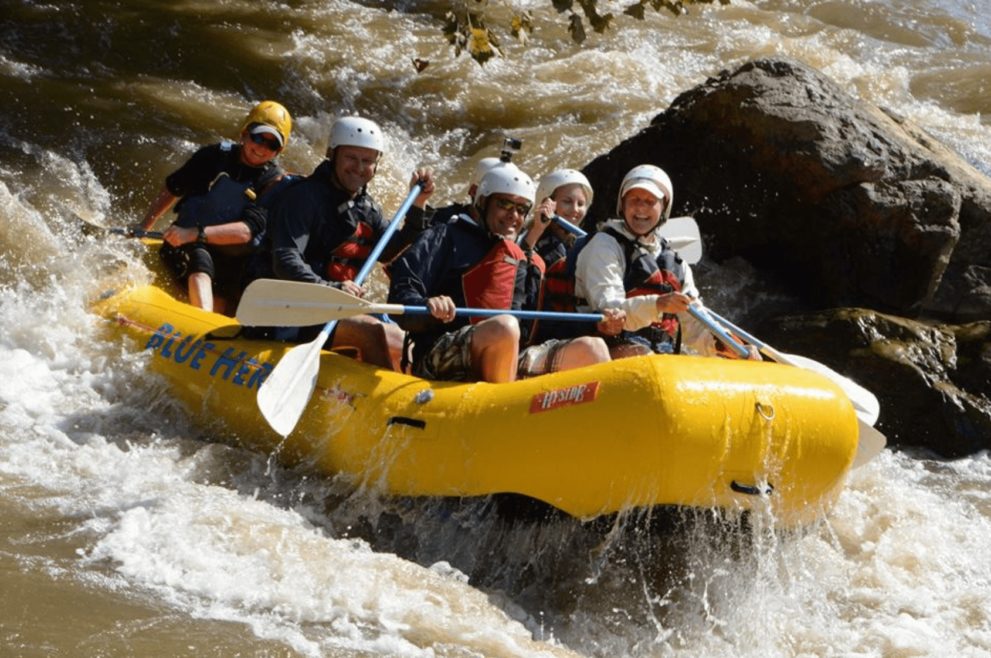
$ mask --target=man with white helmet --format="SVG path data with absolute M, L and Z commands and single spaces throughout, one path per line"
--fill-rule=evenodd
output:
M 289 141 L 292 124 L 291 117 L 285 106 L 267 99 L 255 105 L 241 123 L 239 141 L 226 140 L 200 148 L 178 169 L 166 177 L 164 186 L 149 208 L 139 228 L 150 230 L 174 204 L 178 218 L 164 231 L 161 255 L 166 264 L 187 288 L 190 303 L 205 310 L 232 311 L 240 293 L 244 266 L 250 253 L 260 242 L 268 221 L 262 199 L 286 174 L 275 159 Z
M 531 179 L 514 165 L 509 163 L 489 170 L 479 182 L 470 213 L 462 213 L 449 223 L 434 225 L 392 264 L 389 302 L 407 305 L 427 305 L 430 316 L 403 315 L 396 319 L 409 333 L 413 342 L 413 374 L 430 379 L 501 382 L 515 380 L 520 339 L 520 324 L 512 315 L 500 315 L 484 319 L 455 316 L 456 307 L 473 307 L 494 309 L 520 309 L 525 301 L 525 286 L 529 265 L 525 254 L 515 241 L 534 200 L 535 187 Z
M 693 299 L 699 296 L 690 267 L 657 231 L 670 216 L 673 202 L 673 186 L 667 174 L 657 166 L 645 164 L 633 167 L 623 179 L 617 199 L 617 219 L 610 219 L 577 255 L 575 288 L 579 310 L 586 311 L 616 308 L 625 312 L 624 331 L 618 336 L 607 339 L 614 358 L 652 353 L 678 353 L 684 345 L 697 354 L 734 356 L 733 352 L 723 349 L 704 325 L 685 313 Z M 751 358 L 760 358 L 756 350 L 751 350 Z
M 369 119 L 358 117 L 342 117 L 332 125 L 326 159 L 304 180 L 288 188 L 274 201 L 270 214 L 270 274 L 262 267 L 255 276 L 274 275 L 278 278 L 330 285 L 361 297 L 366 290 L 353 280 L 387 227 L 387 221 L 367 190 L 386 147 L 385 138 L 379 126 Z M 357 347 L 365 361 L 384 367 L 398 368 L 402 344 L 402 331 L 368 315 L 339 321 L 330 345 Z M 424 206 L 435 188 L 430 169 L 419 169 L 411 175 L 410 190 L 418 183 L 423 185 L 422 192 L 417 196 L 401 230 L 395 234 L 379 259 L 388 263 L 425 228 Z M 296 338 L 306 340 L 305 331 Z
M 606 344 L 598 339 L 582 339 L 553 359 L 544 351 L 532 358 L 520 358 L 520 345 L 526 342 L 526 331 L 512 315 L 468 319 L 454 315 L 458 307 L 516 310 L 535 304 L 535 287 L 529 284 L 540 276 L 539 265 L 515 242 L 535 197 L 534 181 L 510 162 L 490 168 L 478 184 L 471 212 L 462 214 L 449 223 L 436 225 L 426 232 L 393 264 L 389 301 L 406 305 L 427 305 L 430 316 L 403 315 L 398 319 L 413 339 L 413 374 L 430 379 L 500 382 L 516 380 L 519 366 L 539 360 L 544 373 L 556 364 L 560 369 L 609 360 Z
M 504 164 L 499 157 L 483 157 L 474 167 L 467 189 L 468 203 L 454 203 L 447 206 L 435 209 L 431 219 L 431 224 L 447 223 L 463 213 L 469 213 L 478 185 L 485 174 L 493 167 Z

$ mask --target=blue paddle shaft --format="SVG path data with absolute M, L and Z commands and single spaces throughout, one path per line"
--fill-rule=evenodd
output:
M 536 319 L 599 322 L 604 319 L 603 315 L 592 313 L 576 313 L 543 311 L 509 310 L 474 308 L 456 308 L 454 313 L 458 316 L 468 316 L 491 317 L 499 315 L 510 315 L 522 319 Z M 403 314 L 424 315 L 431 313 L 426 306 L 402 306 Z
M 763 349 L 767 347 L 767 345 L 751 334 L 747 332 L 724 317 L 709 309 L 707 309 L 708 313 L 719 322 L 730 330 L 737 334 L 747 342 L 755 346 L 759 349 Z
M 719 340 L 732 349 L 742 358 L 747 358 L 749 354 L 748 350 L 731 336 L 727 333 L 725 329 L 713 319 L 709 312 L 695 304 L 691 304 L 688 308 L 688 312 L 699 321 L 705 325 Z
M 588 234 L 578 226 L 572 223 L 560 216 L 555 214 L 550 218 L 555 222 L 570 233 L 578 237 L 583 237 Z

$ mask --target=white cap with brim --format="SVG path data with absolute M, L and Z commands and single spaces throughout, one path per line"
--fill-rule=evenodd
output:
M 666 200 L 667 196 L 660 188 L 659 186 L 652 181 L 647 179 L 631 179 L 625 183 L 621 189 L 620 198 L 622 199 L 631 189 L 641 189 L 645 190 L 651 194 L 657 199 Z
M 282 136 L 276 128 L 265 124 L 257 124 L 249 129 L 250 134 L 256 135 L 259 134 L 270 134 L 274 136 L 278 142 L 280 147 L 284 145 Z

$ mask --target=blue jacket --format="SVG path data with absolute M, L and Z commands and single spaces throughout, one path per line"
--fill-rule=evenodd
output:
M 388 302 L 410 306 L 424 306 L 428 298 L 442 295 L 451 297 L 457 307 L 467 307 L 463 282 L 464 275 L 482 260 L 500 240 L 464 214 L 449 223 L 436 224 L 422 234 L 390 267 L 391 282 Z M 397 323 L 410 333 L 414 342 L 413 361 L 418 362 L 441 335 L 456 330 L 469 323 L 469 317 L 457 316 L 451 323 L 443 323 L 429 315 L 401 315 L 396 317 Z M 535 307 L 537 288 L 533 283 L 535 266 L 524 261 L 517 269 L 511 308 L 515 310 Z
M 373 241 L 377 241 L 384 232 L 387 224 L 378 206 L 364 189 L 352 200 L 350 194 L 332 184 L 333 164 L 329 160 L 321 163 L 310 176 L 282 191 L 272 200 L 269 212 L 269 230 L 264 253 L 254 269 L 254 277 L 275 276 L 282 279 L 327 284 L 326 268 L 334 250 L 353 235 L 359 222 L 365 222 L 374 229 Z M 394 236 L 378 260 L 386 262 L 393 258 L 422 231 L 424 222 L 422 209 L 412 207 L 402 228 Z

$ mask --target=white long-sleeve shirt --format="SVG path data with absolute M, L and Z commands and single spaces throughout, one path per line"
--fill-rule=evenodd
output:
M 626 313 L 625 330 L 636 331 L 660 320 L 663 314 L 657 312 L 658 295 L 651 294 L 627 298 L 623 283 L 627 265 L 623 246 L 612 236 L 600 230 L 579 253 L 576 264 L 575 292 L 577 297 L 587 301 L 589 305 L 579 305 L 578 310 L 582 312 L 596 312 L 608 308 L 622 309 Z M 682 350 L 708 356 L 716 355 L 716 341 L 706 327 L 689 314 L 678 314 L 682 333 Z M 605 225 L 642 245 L 655 259 L 661 254 L 662 244 L 658 231 L 644 237 L 633 236 L 622 219 L 610 219 Z M 699 297 L 690 266 L 686 261 L 683 265 L 685 271 L 684 282 L 681 292 L 695 298 Z

